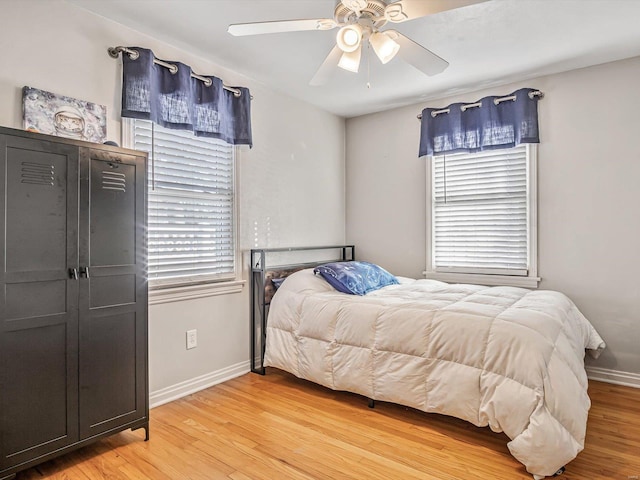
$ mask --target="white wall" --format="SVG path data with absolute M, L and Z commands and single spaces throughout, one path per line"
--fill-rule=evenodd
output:
M 249 79 L 130 29 L 58 0 L 3 0 L 0 5 L 0 126 L 22 128 L 21 88 L 26 85 L 105 105 L 108 113 L 107 137 L 120 143 L 121 132 L 120 119 L 121 62 L 108 56 L 106 48 L 117 45 L 150 47 L 160 58 L 183 61 L 199 73 L 220 76 L 227 84 L 249 86 L 254 97 L 252 108 L 254 149 L 242 148 L 238 159 L 240 248 L 244 251 L 253 247 L 294 246 L 343 243 L 345 235 L 344 119 L 269 90 Z M 241 293 L 152 305 L 150 309 L 150 389 L 152 394 L 203 376 L 213 378 L 216 372 L 236 372 L 247 370 L 249 358 L 249 284 Z M 185 347 L 185 332 L 189 329 L 198 329 L 198 348 L 187 351 Z
M 571 297 L 607 342 L 608 348 L 597 362 L 589 361 L 591 366 L 635 374 L 635 380 L 640 379 L 640 246 L 640 143 L 638 139 L 640 128 L 638 81 L 640 77 L 640 57 L 539 78 L 519 83 L 347 120 L 347 241 L 357 244 L 360 258 L 380 263 L 394 273 L 419 278 L 425 267 L 425 159 L 418 159 L 419 124 L 415 117 L 425 106 L 442 107 L 454 102 L 472 102 L 486 95 L 506 94 L 525 86 L 542 90 L 546 96 L 539 104 L 540 139 L 538 163 L 539 273 L 542 278 L 540 288 L 560 290 Z

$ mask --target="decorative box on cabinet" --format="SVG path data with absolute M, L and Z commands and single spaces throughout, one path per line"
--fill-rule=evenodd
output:
M 144 428 L 148 439 L 147 295 L 145 230 L 146 212 L 145 175 L 146 153 L 4 128 L 0 128 L 0 210 L 3 214 L 0 237 L 2 286 L 0 297 L 0 479 L 12 478 L 17 472 L 122 430 Z

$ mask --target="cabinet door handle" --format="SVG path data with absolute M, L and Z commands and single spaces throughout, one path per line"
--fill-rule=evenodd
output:
M 79 270 L 79 275 L 82 279 L 82 277 L 89 279 L 90 278 L 89 271 L 89 267 L 80 267 Z
M 77 268 L 69 268 L 68 271 L 69 271 L 69 275 L 71 279 L 76 280 L 78 279 L 78 272 Z

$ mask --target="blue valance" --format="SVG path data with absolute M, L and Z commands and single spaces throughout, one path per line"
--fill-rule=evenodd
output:
M 505 97 L 489 96 L 471 104 L 455 103 L 443 108 L 425 108 L 422 113 L 419 156 L 427 155 L 431 156 L 456 152 L 473 152 L 501 148 L 511 148 L 523 143 L 539 143 L 537 104 L 541 93 L 535 89 L 523 88 Z
M 242 87 L 224 87 L 222 80 L 213 76 L 197 75 L 201 78 L 193 78 L 191 68 L 179 62 L 173 61 L 157 60 L 151 50 L 137 47 L 127 47 L 139 53 L 138 57 L 123 54 L 122 116 L 126 117 L 150 120 L 161 126 L 175 129 L 190 130 L 197 136 L 215 137 L 234 145 L 242 144 L 252 146 L 251 119 L 250 115 L 251 99 L 249 89 Z

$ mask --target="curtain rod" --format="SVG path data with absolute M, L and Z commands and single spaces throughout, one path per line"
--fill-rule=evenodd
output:
M 512 101 L 516 100 L 516 95 L 512 95 L 494 99 L 494 103 L 497 105 L 502 102 L 507 101 Z M 470 108 L 479 107 L 483 106 L 481 102 L 475 102 L 477 103 L 465 104 L 460 107 L 463 112 Z M 544 97 L 544 93 L 538 90 L 527 93 L 532 100 L 534 96 L 542 98 Z M 435 118 L 437 115 L 450 112 L 449 108 L 437 110 L 431 112 L 431 116 Z M 417 119 L 420 120 L 423 118 L 421 113 L 417 115 Z
M 137 51 L 121 46 L 117 46 L 115 47 L 109 47 L 108 50 L 109 55 L 113 58 L 118 58 L 120 53 L 127 53 L 131 59 L 135 60 L 139 57 L 139 53 Z M 178 69 L 176 65 L 153 58 L 154 63 L 162 66 L 168 68 L 171 73 L 173 74 L 177 73 Z M 202 81 L 207 86 L 212 86 L 212 79 L 196 74 L 192 72 L 191 77 Z M 233 93 L 235 97 L 239 97 L 243 94 L 240 90 L 223 84 L 224 89 Z M 254 99 L 252 95 L 250 99 Z

